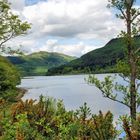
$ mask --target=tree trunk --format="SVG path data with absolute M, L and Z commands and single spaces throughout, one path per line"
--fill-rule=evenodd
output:
M 127 6 L 127 12 L 126 10 L 127 16 L 127 22 L 126 20 L 127 24 L 127 42 L 128 58 L 128 62 L 130 66 L 130 112 L 132 123 L 133 126 L 135 119 L 136 121 L 136 64 L 134 51 L 135 51 L 132 44 L 132 40 L 131 25 L 132 27 L 131 22 L 131 6 Z
M 130 97 L 131 99 L 130 104 L 131 102 L 130 110 L 132 122 L 132 125 L 134 120 L 135 122 L 136 118 L 136 87 L 135 83 L 136 79 L 136 66 L 135 62 L 131 62 L 130 66 L 131 64 L 130 68 L 131 66 L 131 72 L 130 87 Z

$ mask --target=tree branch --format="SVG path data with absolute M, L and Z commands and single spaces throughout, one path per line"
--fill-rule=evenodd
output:
M 140 46 L 135 52 L 135 54 L 139 52 L 140 50 Z
M 140 56 L 137 56 L 136 61 L 137 63 L 140 59 Z
M 130 108 L 130 106 L 122 101 L 115 99 L 112 98 L 108 96 L 103 96 L 117 102 L 122 104 Z
M 133 22 L 139 15 L 140 17 L 140 12 L 139 12 L 132 18 L 131 22 Z
M 2 48 L 2 45 L 11 39 L 14 35 L 14 33 L 12 33 L 9 37 L 2 42 L 0 44 L 0 48 Z
M 122 75 L 124 74 L 119 74 L 119 76 L 121 76 L 125 82 L 126 81 L 128 83 L 130 83 L 130 81 L 126 79 L 126 77 Z
M 117 99 L 115 99 L 109 96 L 108 94 L 108 97 L 102 89 L 98 89 L 100 90 L 101 90 L 101 91 L 103 95 L 103 97 L 107 98 L 111 100 L 122 104 L 130 108 L 130 106 L 122 101 L 121 101 Z
M 125 19 L 127 20 L 127 18 L 124 12 L 120 6 L 118 8 L 122 14 Z

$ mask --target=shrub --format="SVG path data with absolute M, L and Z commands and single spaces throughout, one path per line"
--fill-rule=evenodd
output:
M 76 111 L 66 111 L 62 101 L 60 100 L 57 101 L 52 98 L 45 98 L 41 96 L 39 101 L 37 102 L 33 100 L 26 100 L 25 102 L 21 101 L 13 105 L 11 111 L 11 121 L 12 125 L 16 127 L 16 134 L 17 132 L 19 137 L 22 137 L 27 140 L 32 138 L 36 140 L 37 136 L 42 137 L 42 139 L 55 140 L 69 140 L 67 139 L 74 140 L 99 140 L 97 139 L 104 140 L 112 140 L 116 138 L 117 132 L 114 126 L 113 125 L 113 117 L 112 113 L 108 112 L 107 113 L 103 115 L 102 112 L 99 112 L 99 115 L 92 115 L 90 111 L 90 108 L 88 108 L 86 103 Z M 18 133 L 17 131 L 17 125 L 18 127 Z M 14 138 L 17 136 L 15 134 Z

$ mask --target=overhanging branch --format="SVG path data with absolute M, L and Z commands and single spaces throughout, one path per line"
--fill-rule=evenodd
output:
M 101 89 L 98 90 L 102 90 L 101 91 L 103 95 L 103 97 L 107 98 L 111 100 L 122 104 L 130 108 L 130 105 L 127 104 L 122 101 L 119 100 L 111 97 L 109 95 L 105 95 L 107 94 Z
M 2 42 L 0 44 L 0 48 L 2 48 L 2 45 L 11 39 L 14 35 L 14 33 L 11 34 L 11 35 Z

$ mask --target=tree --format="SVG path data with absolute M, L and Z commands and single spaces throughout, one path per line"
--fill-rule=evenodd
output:
M 7 1 L 8 0 L 0 0 L 0 50 L 4 51 L 6 50 L 4 44 L 11 39 L 16 37 L 20 35 L 22 35 L 26 33 L 29 28 L 30 30 L 30 24 L 29 24 L 25 21 L 26 22 L 22 22 L 17 15 L 13 14 L 11 10 L 10 5 Z M 13 50 L 11 49 L 10 49 L 11 51 Z
M 19 73 L 13 65 L 9 62 L 8 63 L 8 59 L 7 61 L 6 58 L 0 56 L 0 97 L 2 97 L 6 99 L 11 99 L 15 97 L 13 96 L 17 96 L 16 91 L 16 85 L 20 84 L 20 75 Z
M 9 4 L 7 0 L 0 0 L 0 52 L 7 52 L 7 47 L 5 47 L 5 43 L 11 39 L 16 37 L 20 35 L 22 35 L 26 33 L 29 28 L 30 30 L 30 24 L 29 24 L 26 22 L 22 22 L 19 18 L 18 16 L 13 14 Z M 14 66 L 9 62 L 2 57 L 0 55 L 0 96 L 1 96 L 7 99 L 8 98 L 12 95 L 12 96 L 16 95 L 16 85 L 20 83 L 20 77 L 18 72 Z M 12 48 L 8 47 L 8 53 L 17 53 Z
M 119 74 L 128 84 L 127 86 L 121 85 L 117 83 L 114 84 L 114 79 L 110 76 L 105 77 L 104 81 L 102 81 L 98 80 L 95 76 L 90 75 L 88 81 L 88 82 L 93 84 L 99 88 L 102 92 L 104 97 L 108 98 L 112 100 L 120 103 L 126 106 L 130 109 L 130 111 L 131 121 L 133 125 L 136 119 L 136 115 L 137 109 L 140 105 L 140 95 L 138 92 L 138 88 L 139 90 L 140 83 L 138 83 L 138 79 L 140 79 L 140 61 L 139 63 L 140 58 L 139 51 L 140 51 L 140 47 L 138 47 L 136 43 L 135 45 L 135 40 L 139 34 L 140 32 L 140 18 L 139 20 L 140 13 L 140 9 L 135 7 L 134 5 L 136 1 L 137 0 L 107 0 L 109 1 L 109 5 L 107 6 L 115 8 L 119 11 L 116 15 L 116 16 L 124 21 L 126 27 L 126 31 L 121 31 L 120 37 L 121 35 L 121 37 L 124 41 L 126 45 L 126 56 L 125 60 L 121 61 L 119 61 L 117 65 L 117 69 Z M 121 100 L 118 99 L 117 92 L 115 95 L 113 92 L 114 88 L 117 91 L 121 92 L 123 95 L 123 99 Z

